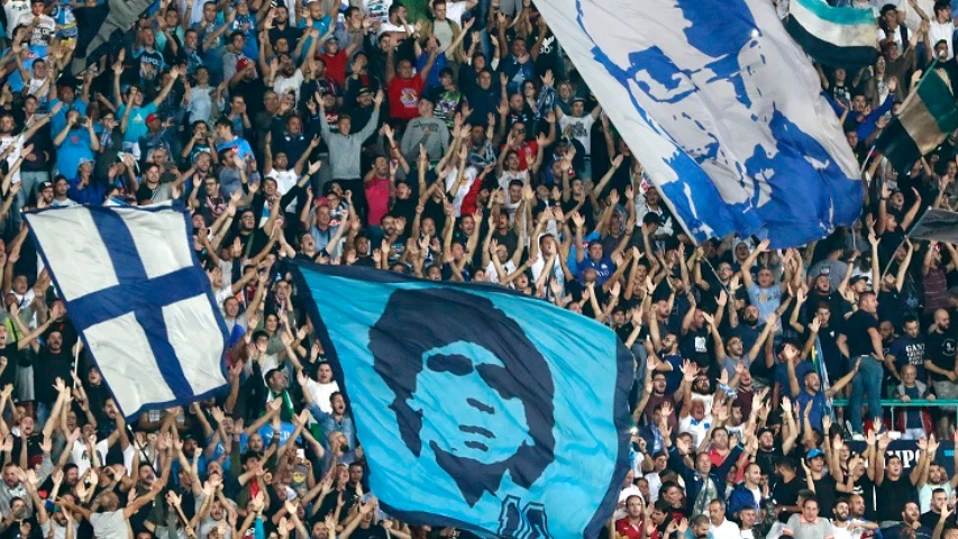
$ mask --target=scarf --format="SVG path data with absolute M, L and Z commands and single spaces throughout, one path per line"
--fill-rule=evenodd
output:
M 709 515 L 708 507 L 711 501 L 719 497 L 717 487 L 712 479 L 708 476 L 703 476 L 704 482 L 702 488 L 698 494 L 693 505 L 692 516 L 693 519 L 700 515 Z

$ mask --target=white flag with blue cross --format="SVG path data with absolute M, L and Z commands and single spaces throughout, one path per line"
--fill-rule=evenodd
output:
M 132 417 L 143 411 L 166 408 L 208 398 L 228 385 L 223 354 L 227 335 L 225 323 L 215 302 L 210 281 L 194 253 L 191 220 L 181 204 L 141 208 L 81 206 L 37 211 L 25 215 L 40 254 L 76 328 L 125 417 Z

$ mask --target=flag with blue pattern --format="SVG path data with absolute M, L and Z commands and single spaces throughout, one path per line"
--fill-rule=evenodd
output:
M 60 297 L 65 301 L 68 313 L 124 416 L 130 418 L 145 410 L 166 408 L 208 398 L 228 385 L 223 354 L 227 335 L 225 323 L 214 299 L 209 279 L 194 253 L 191 219 L 181 204 L 148 207 L 80 206 L 42 210 L 25 215 L 39 252 Z
M 853 223 L 862 209 L 863 191 L 859 168 L 835 112 L 820 94 L 820 80 L 809 59 L 784 28 L 769 0 L 552 0 L 537 3 L 538 9 L 654 184 L 664 196 L 676 219 L 696 242 L 733 233 L 768 237 L 774 248 L 796 246 L 825 236 L 836 227 Z
M 370 468 L 370 490 L 378 496 L 386 512 L 413 523 L 454 526 L 509 539 L 595 537 L 612 514 L 627 469 L 630 419 L 627 400 L 633 376 L 633 359 L 612 330 L 588 318 L 498 286 L 437 283 L 364 268 L 325 266 L 298 264 L 297 287 L 348 397 L 359 440 Z

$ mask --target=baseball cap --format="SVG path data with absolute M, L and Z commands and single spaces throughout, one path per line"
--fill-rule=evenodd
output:
M 156 113 L 152 113 L 148 115 L 146 119 L 146 123 L 148 124 L 154 121 L 155 120 L 160 120 L 159 116 Z
M 805 460 L 811 460 L 818 457 L 824 457 L 824 454 L 822 450 L 817 448 L 813 448 L 806 453 Z
M 236 64 L 236 69 L 238 70 L 242 70 L 244 69 L 252 63 L 249 59 L 244 57 L 239 59 Z
M 858 282 L 865 281 L 867 280 L 865 276 L 859 275 L 860 276 L 855 276 L 850 279 L 849 281 L 849 285 L 854 285 L 858 283 Z
M 80 158 L 78 162 L 78 166 L 81 166 L 88 163 L 92 163 L 94 161 L 93 160 L 89 158 L 83 157 L 84 158 Z
M 39 189 L 41 190 L 49 188 L 53 189 L 53 184 L 51 181 L 47 180 L 47 181 L 42 182 Z

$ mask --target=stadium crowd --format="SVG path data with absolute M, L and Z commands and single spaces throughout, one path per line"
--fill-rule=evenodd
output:
M 958 314 L 958 245 L 909 240 L 905 235 L 927 209 L 958 206 L 958 146 L 949 142 L 908 170 L 895 171 L 870 147 L 929 63 L 958 85 L 952 12 L 940 1 L 916 30 L 905 27 L 899 9 L 855 0 L 850 5 L 875 9 L 882 55 L 864 70 L 821 69 L 822 88 L 838 107 L 849 143 L 865 167 L 866 203 L 859 223 L 802 248 L 775 250 L 754 238 L 727 237 L 694 246 L 569 61 L 546 22 L 528 0 L 431 0 L 423 20 L 411 20 L 400 1 L 158 1 L 110 51 L 81 71 L 71 69 L 79 26 L 103 22 L 103 3 L 5 0 L 0 18 L 7 30 L 0 96 L 0 212 L 3 303 L 0 350 L 0 539 L 307 538 L 456 537 L 457 529 L 408 525 L 385 514 L 368 486 L 366 465 L 350 412 L 290 275 L 287 259 L 369 267 L 433 280 L 495 283 L 609 325 L 635 353 L 633 461 L 607 536 L 632 539 L 833 538 L 956 539 L 958 475 L 948 476 L 939 443 L 956 438 L 953 408 L 909 407 L 885 414 L 880 399 L 926 402 L 958 400 L 958 334 L 949 319 Z M 21 211 L 84 204 L 156 204 L 178 200 L 192 211 L 195 252 L 206 267 L 229 331 L 229 390 L 208 401 L 124 420 L 77 335 L 28 234 Z M 887 447 L 896 439 L 916 440 L 921 456 L 909 468 Z

